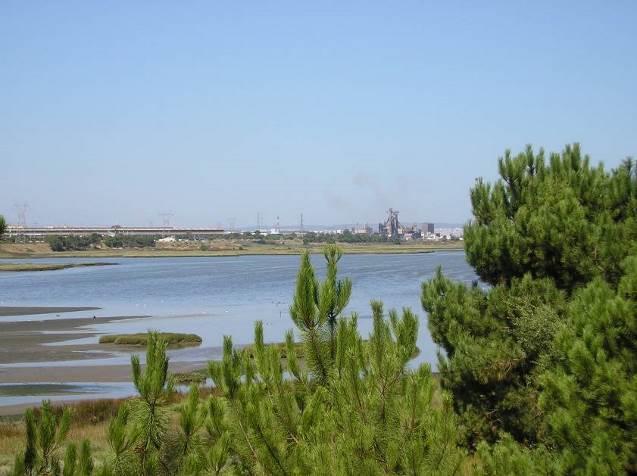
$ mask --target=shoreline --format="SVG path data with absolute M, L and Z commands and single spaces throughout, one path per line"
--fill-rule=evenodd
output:
M 51 271 L 83 267 L 89 267 L 110 266 L 117 265 L 117 263 L 96 262 L 94 263 L 44 263 L 40 264 L 34 263 L 0 263 L 0 272 L 28 272 Z M 15 259 L 21 259 L 20 257 Z
M 92 311 L 101 309 L 100 307 L 86 306 L 79 306 L 75 307 L 65 306 L 0 306 L 0 317 L 12 317 L 23 316 L 65 313 L 79 312 L 84 311 Z
M 312 254 L 322 254 L 324 244 L 304 246 L 294 244 L 290 245 L 271 246 L 265 245 L 260 249 L 258 245 L 244 248 L 203 250 L 195 249 L 166 249 L 142 248 L 97 250 L 51 252 L 29 251 L 20 252 L 7 250 L 0 247 L 0 259 L 9 259 L 70 258 L 164 258 L 192 257 L 210 257 L 292 255 L 298 255 L 308 250 Z M 342 249 L 345 254 L 419 254 L 446 251 L 464 251 L 464 242 L 452 242 L 447 245 L 399 244 L 357 244 L 337 243 Z

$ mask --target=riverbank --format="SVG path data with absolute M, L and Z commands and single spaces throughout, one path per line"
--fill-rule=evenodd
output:
M 0 263 L 0 272 L 21 272 L 44 271 L 51 271 L 58 270 L 81 267 L 90 267 L 114 265 L 117 263 L 105 263 L 95 262 L 93 263 L 18 263 Z
M 52 252 L 47 243 L 0 243 L 0 258 L 46 258 L 73 257 L 77 258 L 156 257 L 200 257 L 268 255 L 297 255 L 307 251 L 318 254 L 322 254 L 324 245 L 319 243 L 305 245 L 297 240 L 260 244 L 252 242 L 238 241 L 211 242 L 206 246 L 187 244 L 153 248 L 126 248 L 122 249 L 104 248 L 76 251 Z M 404 254 L 427 253 L 439 251 L 463 250 L 463 241 L 437 242 L 419 242 L 415 241 L 396 243 L 338 243 L 345 254 Z

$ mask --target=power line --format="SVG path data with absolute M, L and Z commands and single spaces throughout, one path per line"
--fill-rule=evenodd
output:
M 18 222 L 17 223 L 19 226 L 26 227 L 27 221 L 27 214 L 29 207 L 28 203 L 27 202 L 23 202 L 21 203 L 16 203 L 15 206 L 17 213 Z

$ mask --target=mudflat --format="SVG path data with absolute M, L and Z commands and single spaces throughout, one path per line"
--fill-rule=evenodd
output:
M 101 309 L 98 307 L 48 307 L 26 306 L 0 306 L 0 317 L 7 316 L 13 316 L 36 315 L 40 314 L 63 313 L 96 310 Z
M 99 364 L 80 365 L 80 361 L 86 359 L 107 359 L 123 352 L 140 353 L 140 349 L 124 346 L 114 346 L 96 343 L 92 344 L 76 344 L 46 345 L 94 336 L 98 334 L 86 326 L 128 319 L 146 318 L 150 316 L 122 316 L 98 317 L 94 320 L 92 316 L 80 318 L 63 318 L 16 322 L 0 322 L 0 383 L 33 384 L 49 383 L 54 384 L 105 382 L 130 382 L 132 377 L 129 363 Z M 202 362 L 176 362 L 170 361 L 170 372 L 189 372 L 202 367 Z M 33 403 L 0 406 L 0 416 L 21 414 L 26 408 L 34 407 Z M 96 308 L 30 308 L 35 310 L 44 309 L 48 312 L 64 312 L 60 309 L 91 310 Z M 77 361 L 79 365 L 69 365 L 68 361 Z M 20 366 L 7 366 L 7 364 L 20 363 Z M 67 361 L 58 365 L 57 361 Z M 76 400 L 69 397 L 69 402 Z
M 35 362 L 47 362 L 67 360 L 74 360 L 107 357 L 112 354 L 104 354 L 104 347 L 97 343 L 78 345 L 74 344 L 53 346 L 45 345 L 93 336 L 97 333 L 83 327 L 98 323 L 103 323 L 132 318 L 143 318 L 149 316 L 115 316 L 117 317 L 81 318 L 66 318 L 43 320 L 15 322 L 0 322 L 0 364 Z M 0 382 L 15 381 L 22 381 L 37 369 L 30 367 L 13 370 L 20 370 L 21 378 L 17 379 L 6 379 L 7 368 L 0 369 Z M 70 367 L 64 367 L 68 371 Z

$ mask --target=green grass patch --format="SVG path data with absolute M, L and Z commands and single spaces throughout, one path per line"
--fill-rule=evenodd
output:
M 148 333 L 136 333 L 134 334 L 127 334 L 105 335 L 100 337 L 99 342 L 101 344 L 108 344 L 134 346 L 146 346 L 148 341 Z M 166 340 L 169 346 L 197 346 L 201 344 L 202 338 L 195 334 L 173 333 L 159 333 L 160 337 Z
M 6 263 L 0 264 L 0 272 L 16 272 L 39 271 L 46 271 L 57 270 L 80 267 L 105 266 L 110 265 L 114 265 L 117 263 L 99 263 L 94 263 L 19 263 Z

